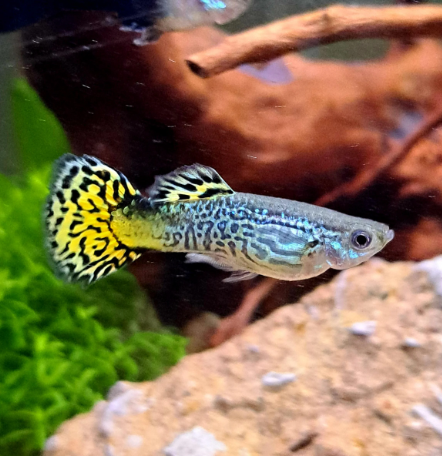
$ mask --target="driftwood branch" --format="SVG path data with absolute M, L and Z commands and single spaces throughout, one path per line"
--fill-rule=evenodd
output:
M 417 143 L 435 128 L 442 123 L 442 109 L 437 109 L 426 118 L 418 129 L 410 134 L 403 142 L 393 147 L 389 154 L 379 160 L 375 166 L 371 167 L 357 175 L 353 180 L 343 184 L 332 191 L 324 195 L 317 200 L 315 204 L 321 206 L 326 206 L 337 199 L 345 196 L 350 197 L 357 195 L 361 191 L 379 178 L 405 157 Z
M 339 41 L 364 38 L 375 38 L 400 39 L 419 36 L 424 37 L 442 37 L 442 6 L 428 5 L 400 5 L 388 7 L 364 7 L 335 5 L 330 7 L 295 16 L 228 37 L 219 45 L 191 56 L 187 59 L 187 63 L 193 72 L 204 78 L 216 75 L 245 63 L 253 63 L 267 61 L 293 51 L 298 51 L 320 45 Z
M 265 297 L 269 295 L 278 282 L 277 280 L 270 278 L 264 278 L 258 285 L 247 292 L 242 302 L 236 311 L 231 315 L 223 319 L 215 332 L 210 339 L 210 345 L 214 347 L 219 345 L 230 338 L 242 332 L 244 328 L 248 325 L 256 309 Z

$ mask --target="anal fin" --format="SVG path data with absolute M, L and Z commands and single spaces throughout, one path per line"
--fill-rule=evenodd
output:
M 249 271 L 243 270 L 239 270 L 233 265 L 229 263 L 227 259 L 219 255 L 214 255 L 194 253 L 190 253 L 186 255 L 186 263 L 205 263 L 223 271 L 232 272 L 231 276 L 223 279 L 223 283 L 224 282 L 232 283 L 251 279 L 257 276 L 258 274 Z
M 243 281 L 250 280 L 258 276 L 258 274 L 249 271 L 243 270 L 239 270 L 234 272 L 233 272 L 230 277 L 223 279 L 223 282 L 230 283 L 238 282 Z

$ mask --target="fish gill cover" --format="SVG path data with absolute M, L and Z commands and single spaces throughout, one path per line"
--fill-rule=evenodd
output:
M 48 264 L 43 244 L 41 212 L 47 193 L 51 161 L 55 154 L 66 152 L 67 142 L 61 129 L 53 115 L 43 106 L 35 93 L 24 80 L 15 80 L 13 91 L 14 126 L 20 152 L 27 170 L 24 176 L 10 178 L 0 174 L 0 332 L 0 455 L 17 454 L 25 456 L 38 454 L 46 439 L 65 419 L 90 409 L 118 379 L 137 381 L 153 379 L 164 372 L 183 356 L 186 340 L 161 327 L 154 316 L 135 280 L 128 272 L 123 271 L 87 289 L 71 284 L 66 284 L 55 278 Z

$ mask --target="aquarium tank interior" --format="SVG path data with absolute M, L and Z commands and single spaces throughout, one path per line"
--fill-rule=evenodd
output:
M 0 4 L 0 456 L 231 456 L 437 456 L 442 452 L 442 3 L 416 0 L 332 2 L 316 0 L 15 0 Z

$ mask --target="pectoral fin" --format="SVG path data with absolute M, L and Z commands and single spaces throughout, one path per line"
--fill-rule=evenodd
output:
M 233 265 L 228 262 L 228 260 L 221 256 L 217 255 L 211 255 L 195 253 L 190 253 L 186 255 L 186 263 L 204 263 L 209 264 L 214 267 L 221 270 L 228 272 L 232 272 L 231 276 L 223 280 L 223 282 L 228 282 L 230 283 L 252 279 L 258 275 L 249 271 L 243 270 L 239 270 Z
M 213 198 L 222 195 L 232 195 L 234 192 L 215 170 L 212 168 L 198 164 L 181 167 L 170 173 L 163 176 L 157 176 L 153 185 L 148 189 L 149 197 L 153 203 L 174 202 Z
M 287 84 L 295 80 L 294 76 L 285 63 L 283 58 L 278 58 L 266 63 L 244 64 L 239 66 L 238 70 L 248 75 L 258 79 L 268 84 Z

